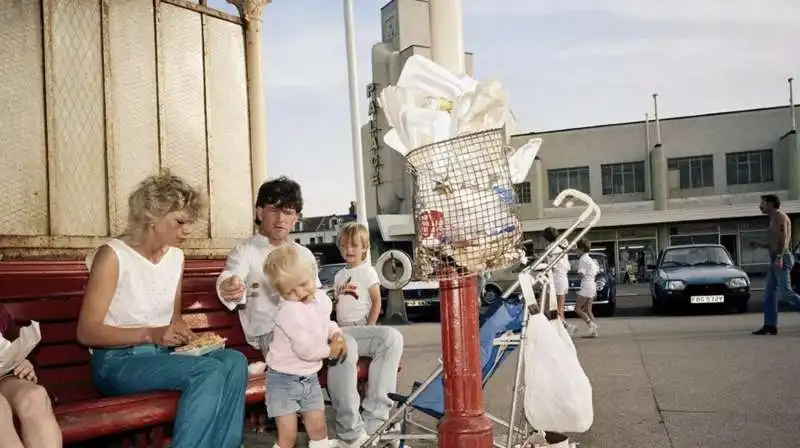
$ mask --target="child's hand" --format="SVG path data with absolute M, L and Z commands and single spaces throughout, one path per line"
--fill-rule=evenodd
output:
M 344 356 L 346 352 L 346 344 L 340 334 L 329 343 L 329 359 L 338 359 Z

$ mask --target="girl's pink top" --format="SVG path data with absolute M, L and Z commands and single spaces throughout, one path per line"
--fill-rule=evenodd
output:
M 306 376 L 314 374 L 322 368 L 322 361 L 328 357 L 329 353 L 328 341 L 341 331 L 337 324 L 329 319 L 332 309 L 332 303 L 324 291 L 318 290 L 315 298 L 306 302 L 289 301 L 281 299 L 275 319 L 275 325 L 266 358 L 266 363 L 269 368 L 282 373 Z

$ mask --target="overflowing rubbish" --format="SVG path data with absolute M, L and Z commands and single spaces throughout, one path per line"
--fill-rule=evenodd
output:
M 510 110 L 507 92 L 497 80 L 489 79 L 479 82 L 468 76 L 454 74 L 424 57 L 415 55 L 407 61 L 396 85 L 387 87 L 380 93 L 380 102 L 390 127 L 384 138 L 386 144 L 406 158 L 415 183 L 414 214 L 418 243 L 415 255 L 415 269 L 418 277 L 451 277 L 504 268 L 518 263 L 525 253 L 520 248 L 523 229 L 517 213 L 519 205 L 514 186 L 524 180 L 542 143 L 542 139 L 534 138 L 515 151 L 506 144 L 516 122 Z

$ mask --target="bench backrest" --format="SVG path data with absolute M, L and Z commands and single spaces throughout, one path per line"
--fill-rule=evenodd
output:
M 77 320 L 88 273 L 83 262 L 63 261 L 2 261 L 0 265 L 0 300 L 19 327 L 28 324 L 32 319 L 39 322 L 43 338 L 33 355 L 33 361 L 37 365 L 40 383 L 48 389 L 56 404 L 63 404 L 99 397 L 92 383 L 88 349 L 80 345 L 76 339 Z M 212 331 L 228 339 L 228 346 L 239 350 L 246 354 L 251 361 L 262 360 L 261 354 L 246 344 L 237 314 L 229 311 L 216 299 L 215 286 L 216 278 L 223 266 L 223 260 L 187 260 L 185 266 L 182 297 L 185 320 L 196 331 Z

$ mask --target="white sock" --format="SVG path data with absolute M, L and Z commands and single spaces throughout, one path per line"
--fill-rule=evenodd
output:
M 330 443 L 328 439 L 329 438 L 327 438 L 315 441 L 309 441 L 309 448 L 330 448 Z

